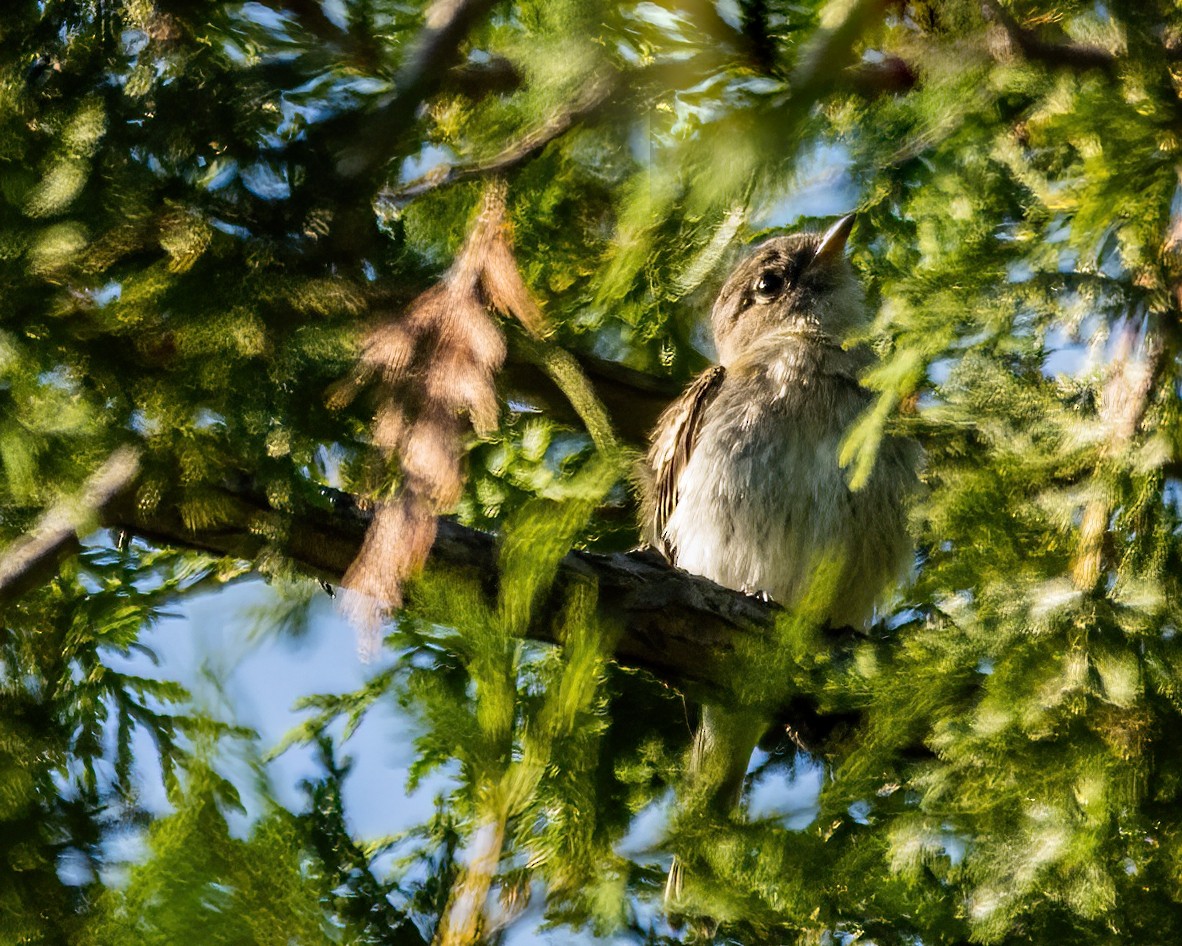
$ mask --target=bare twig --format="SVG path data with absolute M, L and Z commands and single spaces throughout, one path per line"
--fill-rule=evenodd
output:
M 591 80 L 575 99 L 557 110 L 534 130 L 506 146 L 492 158 L 460 165 L 444 165 L 398 188 L 389 188 L 380 197 L 398 206 L 431 191 L 457 183 L 504 173 L 520 166 L 577 125 L 594 116 L 619 95 L 634 99 L 649 89 L 665 89 L 669 81 L 670 64 L 660 63 L 627 73 L 601 74 Z M 806 55 L 806 63 L 795 77 L 803 83 L 802 99 L 810 101 L 824 91 L 825 84 L 844 80 L 852 90 L 867 98 L 907 91 L 916 85 L 917 75 L 906 62 L 893 55 L 880 61 L 860 63 L 842 70 L 820 67 L 826 64 L 832 67 L 833 57 L 848 58 L 852 43 L 868 16 L 878 11 L 880 0 L 864 0 L 855 14 L 823 34 Z M 692 73 L 696 66 L 717 65 L 712 55 L 676 63 L 677 72 Z M 749 40 L 719 20 L 734 40 Z M 749 44 L 746 54 L 756 56 Z M 763 62 L 768 71 L 772 63 Z
M 644 445 L 659 416 L 685 385 L 674 380 L 652 376 L 617 363 L 582 354 L 572 355 L 611 420 L 611 427 L 623 442 L 637 446 Z M 552 374 L 545 371 L 535 355 L 526 355 L 520 334 L 510 333 L 509 338 L 509 358 L 497 381 L 505 401 L 522 403 L 544 410 L 549 417 L 563 423 L 581 423 L 583 419 L 556 383 Z
M 761 71 L 769 73 L 774 72 L 777 56 L 777 45 L 769 34 L 767 0 L 741 0 L 739 7 L 742 33 L 747 43 L 749 54 L 753 62 Z
M 473 26 L 491 10 L 497 0 L 435 0 L 426 11 L 424 27 L 409 50 L 404 63 L 394 78 L 394 91 L 385 103 L 365 116 L 352 113 L 325 124 L 332 140 L 349 140 L 332 133 L 342 131 L 342 124 L 351 128 L 364 119 L 365 133 L 357 136 L 338 158 L 336 166 L 338 174 L 345 178 L 357 178 L 371 173 L 383 166 L 396 149 L 396 144 L 421 104 L 441 87 L 449 71 L 458 59 L 461 45 Z
M 465 62 L 453 67 L 449 72 L 447 79 L 447 87 L 475 101 L 482 99 L 492 94 L 506 94 L 515 90 L 522 84 L 523 76 L 511 61 L 501 56 L 492 56 L 481 62 Z
M 261 0 L 262 4 L 280 13 L 294 16 L 302 28 L 322 42 L 336 44 L 346 36 L 345 32 L 325 14 L 322 4 L 317 0 Z
M 820 26 L 801 51 L 797 64 L 792 76 L 793 98 L 802 108 L 808 108 L 838 84 L 853 56 L 855 43 L 868 26 L 883 15 L 889 5 L 888 0 L 854 0 L 854 2 L 829 2 L 823 10 Z
M 918 83 L 918 76 L 914 69 L 903 58 L 888 55 L 876 62 L 863 62 L 847 68 L 846 73 L 852 89 L 864 98 L 873 99 L 882 95 L 899 94 L 910 91 Z

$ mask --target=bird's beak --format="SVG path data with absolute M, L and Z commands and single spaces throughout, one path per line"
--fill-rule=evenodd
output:
M 827 264 L 841 258 L 847 241 L 855 221 L 855 214 L 851 213 L 841 218 L 828 229 L 823 236 L 810 265 Z

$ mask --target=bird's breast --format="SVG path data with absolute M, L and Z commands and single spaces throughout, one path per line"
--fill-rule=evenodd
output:
M 678 502 L 665 528 L 680 567 L 740 590 L 764 592 L 789 606 L 801 602 L 820 566 L 837 562 L 839 592 L 848 602 L 830 615 L 834 621 L 861 623 L 908 545 L 902 520 L 902 491 L 879 474 L 859 493 L 851 493 L 837 456 L 846 431 L 870 400 L 842 365 L 826 364 L 823 352 L 791 350 L 771 359 L 729 367 L 724 383 L 705 416 L 693 452 L 678 481 Z M 878 551 L 867 556 L 865 543 L 878 543 Z

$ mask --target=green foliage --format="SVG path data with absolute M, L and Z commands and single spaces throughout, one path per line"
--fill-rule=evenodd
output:
M 209 768 L 192 767 L 182 796 L 176 798 L 177 812 L 155 822 L 148 833 L 148 858 L 132 868 L 125 884 L 108 890 L 98 904 L 96 920 L 81 942 L 100 944 L 136 943 L 163 944 L 194 942 L 237 944 L 318 943 L 328 940 L 318 896 L 320 878 L 306 872 L 300 836 L 289 813 L 278 811 L 260 818 L 245 841 L 234 838 L 219 803 L 225 788 Z
M 466 896 L 493 941 L 522 918 L 656 943 L 674 935 L 656 913 L 671 849 L 689 864 L 687 893 L 724 942 L 988 943 L 1173 941 L 1182 929 L 1182 759 L 1171 736 L 1182 713 L 1179 356 L 1182 265 L 1179 13 L 1168 4 L 807 2 L 477 3 L 455 54 L 417 59 L 429 17 L 422 2 L 21 1 L 0 10 L 0 541 L 5 548 L 75 499 L 112 450 L 133 444 L 143 469 L 125 503 L 177 540 L 236 534 L 239 562 L 102 534 L 0 613 L 0 940 L 39 943 L 422 943 L 455 928 Z M 571 549 L 618 550 L 635 541 L 625 474 L 633 450 L 626 411 L 605 409 L 576 356 L 597 356 L 679 384 L 707 360 L 698 329 L 720 277 L 743 243 L 819 207 L 799 199 L 816 161 L 839 163 L 859 206 L 851 252 L 878 315 L 867 336 L 883 359 L 863 380 L 878 400 L 848 434 L 841 454 L 856 489 L 886 431 L 909 432 L 925 447 L 925 491 L 912 515 L 920 550 L 914 579 L 868 637 L 827 636 L 804 614 L 782 615 L 771 643 L 742 641 L 728 687 L 744 704 L 781 705 L 802 751 L 779 732 L 766 741 L 760 785 L 823 783 L 801 818 L 676 819 L 659 835 L 689 729 L 679 697 L 609 659 L 619 634 L 590 581 L 551 590 L 558 561 Z M 371 442 L 374 398 L 335 402 L 369 323 L 392 319 L 453 262 L 494 165 L 504 174 L 515 259 L 552 332 L 542 340 L 505 324 L 513 365 L 543 372 L 556 392 L 516 396 L 491 437 L 464 445 L 468 476 L 456 516 L 498 536 L 497 574 L 429 570 L 385 643 L 393 657 L 357 693 L 305 695 L 306 722 L 284 743 L 316 746 L 319 769 L 305 810 L 234 822 L 235 789 L 218 770 L 218 740 L 249 735 L 193 713 L 180 686 L 115 669 L 168 605 L 256 568 L 286 580 L 305 519 L 338 512 L 331 495 L 397 479 Z M 433 819 L 402 837 L 368 842 L 351 834 L 335 747 L 378 707 L 397 706 L 416 723 L 412 785 L 438 770 L 453 776 Z M 140 808 L 136 732 L 150 735 L 175 810 L 155 819 Z M 114 871 L 105 844 L 130 825 L 144 833 L 142 861 Z M 549 622 L 557 647 L 525 639 L 538 619 Z M 307 598 L 296 596 L 282 619 L 295 632 Z
M 110 665 L 111 656 L 138 650 L 155 657 L 138 639 L 178 592 L 219 585 L 232 574 L 225 564 L 185 553 L 146 550 L 136 544 L 124 552 L 89 548 L 56 579 L 8 610 L 0 641 L 0 838 L 0 874 L 3 878 L 3 936 L 14 942 L 68 942 L 82 929 L 92 892 L 99 888 L 104 838 L 123 821 L 140 820 L 133 734 L 143 732 L 151 737 L 166 784 L 176 787 L 178 769 L 188 765 L 188 748 L 196 740 L 234 735 L 228 727 L 193 714 L 185 704 L 188 696 L 178 684 L 119 671 Z M 76 879 L 66 881 L 63 869 Z

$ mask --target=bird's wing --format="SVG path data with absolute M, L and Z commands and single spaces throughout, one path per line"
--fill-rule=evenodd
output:
M 681 396 L 665 412 L 658 423 L 652 445 L 648 454 L 648 463 L 652 476 L 649 486 L 648 511 L 649 541 L 672 561 L 674 554 L 664 536 L 665 525 L 676 507 L 679 479 L 692 454 L 706 409 L 717 395 L 725 375 L 725 368 L 715 365 L 697 377 Z

